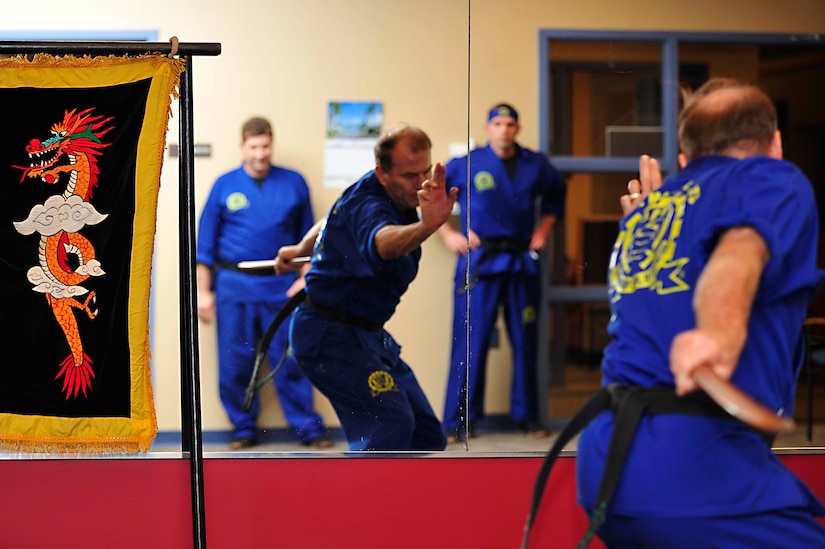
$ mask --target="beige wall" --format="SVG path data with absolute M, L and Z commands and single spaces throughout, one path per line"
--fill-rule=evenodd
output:
M 0 31 L 156 29 L 161 40 L 174 35 L 184 42 L 220 42 L 224 52 L 217 58 L 196 58 L 193 69 L 196 142 L 212 144 L 213 156 L 195 161 L 198 211 L 215 177 L 240 163 L 238 129 L 242 120 L 254 113 L 272 118 L 277 132 L 276 161 L 302 171 L 311 185 L 316 216 L 323 215 L 340 190 L 322 188 L 325 109 L 329 100 L 376 100 L 384 102 L 386 126 L 408 122 L 427 129 L 434 141 L 434 160 L 446 160 L 449 143 L 465 141 L 467 133 L 468 33 L 471 45 L 469 109 L 470 133 L 477 143 L 484 143 L 483 114 L 492 103 L 505 99 L 520 108 L 523 145 L 535 147 L 538 141 L 538 32 L 540 28 L 825 33 L 825 4 L 820 0 L 797 0 L 781 3 L 771 0 L 697 0 L 679 3 L 656 0 L 595 1 L 529 0 L 472 0 L 469 30 L 467 0 L 354 0 L 237 0 L 233 2 L 145 0 L 128 8 L 117 2 L 75 0 L 69 9 L 59 0 L 0 3 Z M 442 409 L 450 335 L 452 259 L 437 239 L 425 244 L 421 271 L 389 326 L 438 412 Z M 153 290 L 153 376 L 160 430 L 173 430 L 179 427 L 179 394 L 177 165 L 168 159 L 162 177 Z M 217 430 L 229 427 L 217 397 L 214 329 L 203 326 L 200 332 L 204 430 Z M 509 369 L 504 351 L 495 353 L 489 399 L 491 412 L 506 410 Z M 284 424 L 270 389 L 265 394 L 264 426 Z M 330 423 L 337 423 L 326 402 L 319 398 L 319 405 Z M 171 121 L 169 143 L 177 142 L 177 116 Z

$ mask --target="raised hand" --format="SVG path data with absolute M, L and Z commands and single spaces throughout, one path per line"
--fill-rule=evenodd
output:
M 432 176 L 423 182 L 421 189 L 417 192 L 421 211 L 421 221 L 425 228 L 434 231 L 449 219 L 458 194 L 458 188 L 450 188 L 449 194 L 446 190 L 446 169 L 441 163 L 437 163 L 433 169 Z
M 639 161 L 639 179 L 634 179 L 629 182 L 627 187 L 628 193 L 620 197 L 620 202 L 622 210 L 625 215 L 637 207 L 640 202 L 652 192 L 658 190 L 662 184 L 662 178 L 660 166 L 657 160 L 647 155 L 641 155 Z

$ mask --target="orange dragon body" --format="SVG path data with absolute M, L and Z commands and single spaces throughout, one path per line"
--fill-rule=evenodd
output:
M 15 166 L 24 171 L 21 181 L 36 178 L 50 185 L 66 182 L 64 193 L 50 196 L 44 204 L 34 205 L 26 220 L 14 223 L 16 230 L 25 235 L 39 232 L 38 265 L 28 269 L 27 278 L 33 285 L 33 291 L 46 294 L 47 302 L 64 334 L 71 353 L 62 361 L 55 379 L 63 378 L 62 390 L 66 398 L 89 394 L 95 374 L 92 360 L 84 350 L 75 313 L 82 310 L 92 320 L 98 315 L 96 294 L 80 285 L 89 278 L 106 274 L 98 262 L 93 244 L 78 232 L 84 227 L 101 222 L 107 216 L 97 212 L 90 201 L 99 177 L 98 157 L 108 145 L 99 139 L 114 128 L 108 124 L 113 118 L 92 115 L 93 108 L 80 111 L 66 111 L 63 121 L 51 126 L 51 138 L 44 140 L 32 139 L 26 148 L 31 162 L 29 167 Z

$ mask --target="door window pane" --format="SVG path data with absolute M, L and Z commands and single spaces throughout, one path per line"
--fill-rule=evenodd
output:
M 653 149 L 652 154 L 661 153 L 661 44 L 581 42 L 552 41 L 549 46 L 551 90 L 551 153 L 555 155 L 578 156 L 635 156 L 640 148 Z

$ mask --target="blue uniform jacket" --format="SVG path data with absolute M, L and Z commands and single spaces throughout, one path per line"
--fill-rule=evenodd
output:
M 517 145 L 518 162 L 515 178 L 511 179 L 502 160 L 498 158 L 489 145 L 470 151 L 469 198 L 467 156 L 456 158 L 447 163 L 446 170 L 447 188 L 457 187 L 459 191 L 457 200 L 463 212 L 471 211 L 471 228 L 481 239 L 504 238 L 520 241 L 529 241 L 536 225 L 536 201 L 539 200 L 538 216 L 554 215 L 559 219 L 563 218 L 567 184 L 544 155 Z M 485 260 L 476 271 L 476 264 L 482 252 L 479 248 L 471 252 L 471 268 L 479 275 L 523 271 L 535 272 L 537 267 L 526 252 L 521 261 L 517 261 L 514 254 L 499 254 Z M 466 270 L 466 258 L 463 254 L 458 261 L 457 272 L 462 273 Z M 461 231 L 467 235 L 467 215 L 461 215 Z
M 415 209 L 399 211 L 391 201 L 372 170 L 345 191 L 329 212 L 314 249 L 311 268 L 306 275 L 307 293 L 313 301 L 344 314 L 379 324 L 386 322 L 393 314 L 403 294 L 416 275 L 421 254 L 420 247 L 405 256 L 390 261 L 382 260 L 374 246 L 374 234 L 385 225 L 405 225 L 419 221 Z
M 219 260 L 235 263 L 247 260 L 273 259 L 281 246 L 295 244 L 314 223 L 308 187 L 303 177 L 297 172 L 273 165 L 261 187 L 240 167 L 219 177 L 213 186 L 200 218 L 197 242 L 197 262 L 210 266 L 216 266 Z M 213 277 L 213 286 L 220 299 L 233 303 L 266 301 L 277 302 L 286 300 L 285 292 L 295 279 L 295 275 L 259 276 L 218 267 Z
M 819 225 L 811 183 L 792 164 L 763 157 L 738 160 L 726 157 L 700 157 L 671 179 L 620 222 L 620 233 L 613 250 L 609 270 L 609 294 L 613 313 L 608 328 L 611 339 L 602 362 L 603 382 L 649 387 L 671 387 L 675 384 L 668 365 L 671 342 L 678 333 L 696 327 L 692 304 L 695 285 L 721 234 L 732 227 L 749 226 L 758 231 L 771 252 L 753 306 L 748 328 L 748 337 L 732 382 L 771 410 L 787 416 L 793 413 L 797 375 L 803 359 L 802 325 L 809 303 L 824 277 L 816 265 Z M 825 509 L 799 480 L 781 464 L 758 434 L 738 422 L 683 415 L 662 415 L 642 418 L 610 510 L 630 516 L 710 516 L 757 512 L 795 505 L 808 506 L 821 514 Z M 580 503 L 587 508 L 592 508 L 601 476 L 613 421 L 611 413 L 602 414 L 581 434 L 578 458 Z

